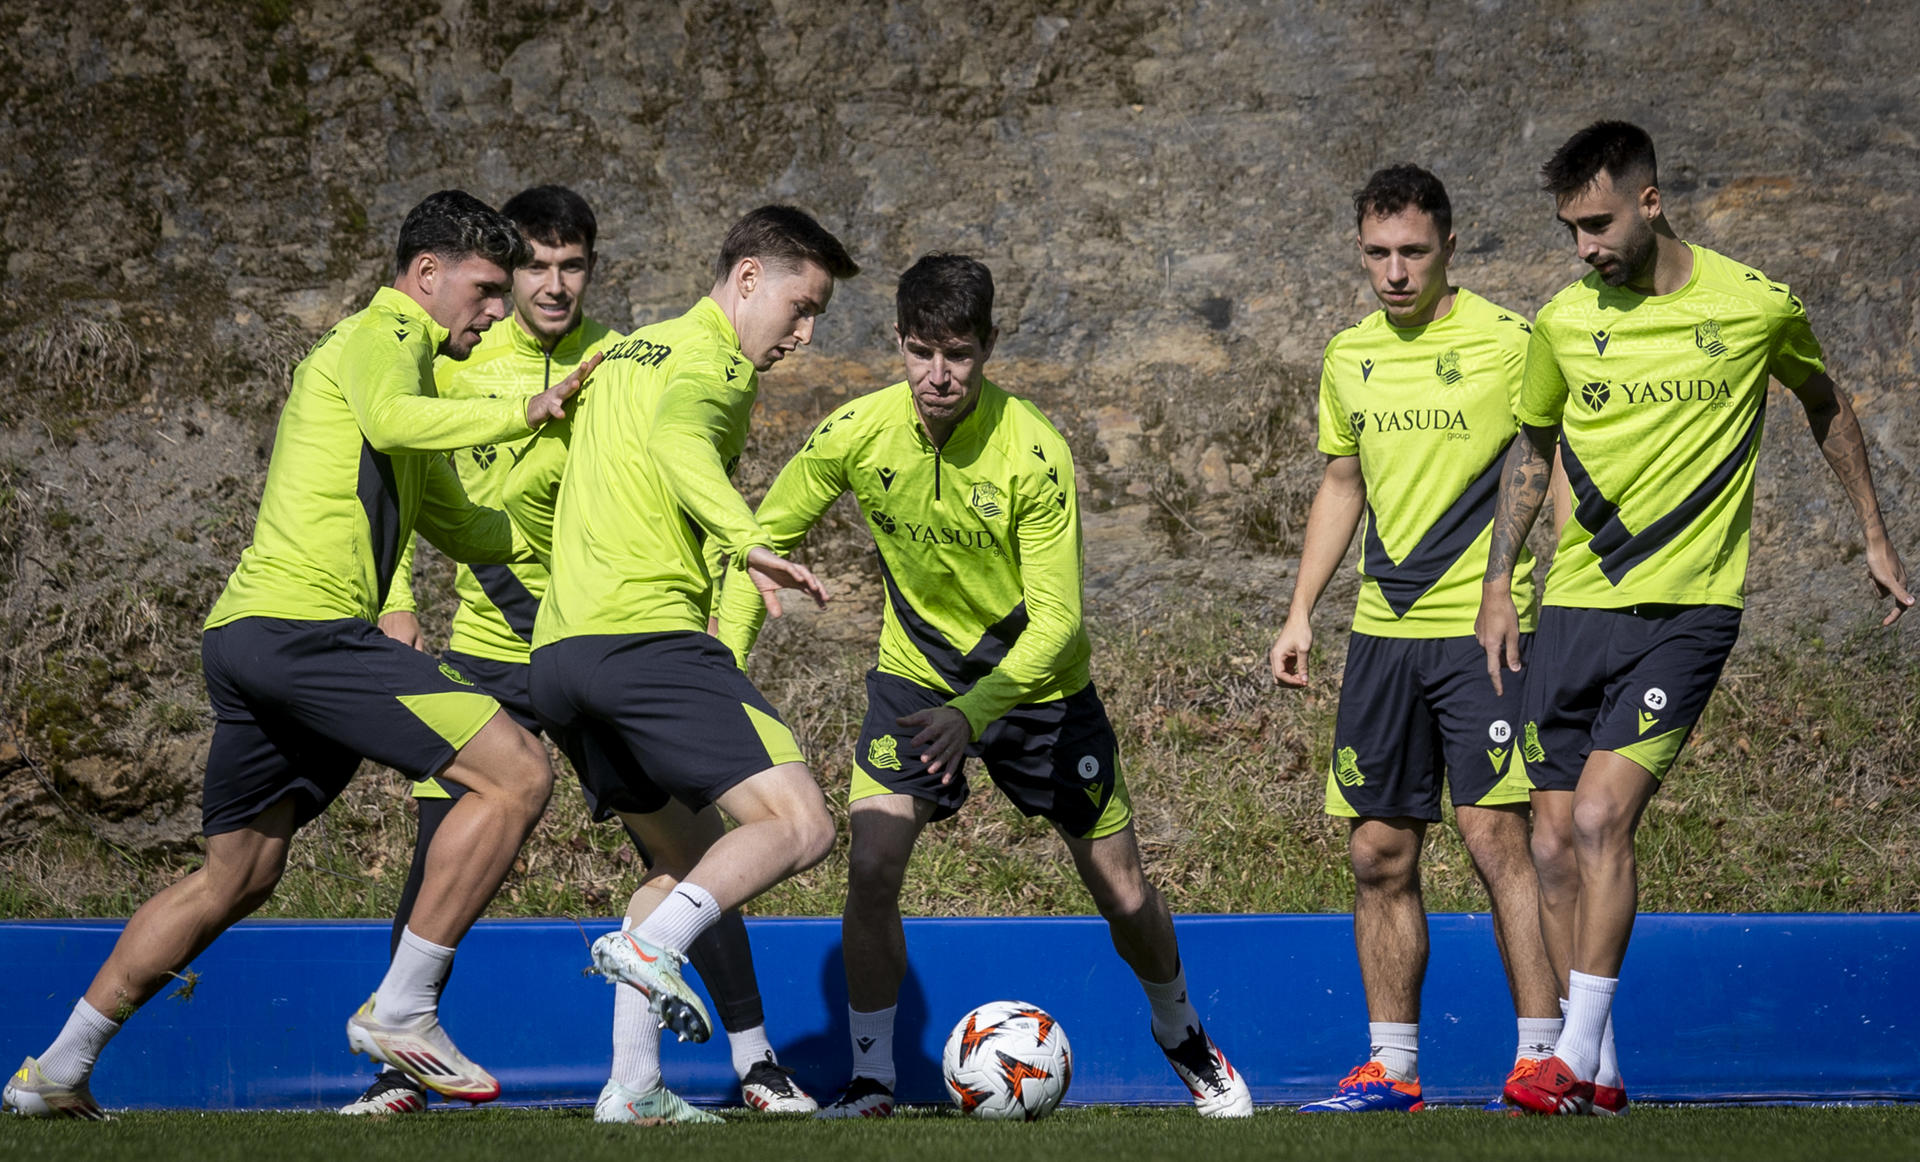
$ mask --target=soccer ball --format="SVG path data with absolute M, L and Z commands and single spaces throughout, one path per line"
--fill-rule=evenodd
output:
M 1018 1001 L 995 1001 L 971 1010 L 952 1030 L 943 1053 L 943 1079 L 955 1103 L 963 1113 L 994 1120 L 1034 1120 L 1051 1112 L 1064 1097 L 1072 1077 L 1072 1052 L 1064 1031 L 1050 1015 L 1036 1006 Z

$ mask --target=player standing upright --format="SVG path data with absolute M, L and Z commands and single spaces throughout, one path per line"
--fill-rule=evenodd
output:
M 899 279 L 896 332 L 909 379 L 835 409 L 775 480 L 757 513 L 777 552 L 794 545 L 843 493 L 853 491 L 875 540 L 888 597 L 877 667 L 867 677 L 869 707 L 857 747 L 849 812 L 852 842 L 843 934 L 854 1055 L 853 1080 L 820 1117 L 880 1117 L 893 1109 L 892 1024 L 907 957 L 898 899 L 912 847 L 926 824 L 954 815 L 966 798 L 965 758 L 981 757 L 993 782 L 1026 814 L 1045 816 L 1062 836 L 1120 952 L 1150 997 L 1151 1032 L 1206 1117 L 1250 1115 L 1251 1092 L 1205 1032 L 1191 1002 L 1167 904 L 1143 873 L 1113 732 L 1088 672 L 1090 646 L 1081 622 L 1082 558 L 1073 466 L 1067 444 L 1037 409 L 987 381 L 983 373 L 995 342 L 992 277 L 983 264 L 961 256 L 932 254 Z M 761 625 L 762 604 L 751 590 L 729 585 L 722 597 L 721 637 L 743 661 Z
M 707 630 L 718 561 L 747 574 L 758 588 L 799 587 L 824 601 L 824 591 L 808 569 L 780 558 L 728 478 L 744 446 L 759 375 L 810 339 L 838 280 L 859 272 L 840 242 L 809 216 L 791 207 L 768 205 L 739 220 L 724 239 L 711 292 L 682 317 L 643 328 L 607 350 L 607 359 L 571 421 L 531 443 L 510 477 L 507 505 L 550 559 L 551 579 L 535 623 L 530 691 L 541 720 L 565 751 L 586 758 L 575 767 L 597 812 L 644 829 L 655 863 L 629 905 L 626 928 L 598 939 L 592 950 L 599 971 L 638 990 L 616 993 L 614 1070 L 595 1111 L 600 1120 L 715 1121 L 664 1088 L 658 1066 L 658 1028 L 703 1041 L 709 1033 L 706 1013 L 679 973 L 687 949 L 726 912 L 824 857 L 833 842 L 833 819 L 786 725 Z M 725 832 L 711 804 L 740 824 Z
M 1864 529 L 1868 574 L 1881 593 L 1895 597 L 1889 625 L 1911 604 L 1902 562 L 1886 536 L 1858 423 L 1845 396 L 1828 376 L 1801 303 L 1784 284 L 1677 236 L 1665 216 L 1651 137 L 1634 125 L 1602 120 L 1573 135 L 1543 167 L 1544 184 L 1590 273 L 1552 298 L 1536 319 L 1518 417 L 1522 426 L 1506 458 L 1477 627 L 1495 689 L 1523 664 L 1510 582 L 1544 493 L 1556 439 L 1575 503 L 1550 569 L 1524 693 L 1525 745 L 1536 794 L 1533 845 L 1548 949 L 1566 983 L 1567 1019 L 1552 1059 L 1505 1089 L 1509 1102 L 1540 1113 L 1587 1113 L 1625 1096 L 1596 1093 L 1602 1043 L 1638 903 L 1634 834 L 1643 811 L 1703 710 L 1737 636 L 1743 602 L 1754 480 L 1770 375 L 1796 394 Z
M 1368 1007 L 1371 1052 L 1329 1099 L 1303 1106 L 1302 1112 L 1416 1111 L 1424 1105 L 1417 1067 L 1419 1004 L 1429 947 L 1418 865 L 1427 826 L 1441 819 L 1443 771 L 1463 839 L 1490 898 L 1496 934 L 1518 1016 L 1517 1075 L 1549 1055 L 1560 1022 L 1537 919 L 1537 893 L 1528 854 L 1526 765 L 1518 744 L 1519 688 L 1492 696 L 1483 682 L 1484 656 L 1471 632 L 1503 454 L 1516 429 L 1512 413 L 1524 366 L 1529 327 L 1523 317 L 1451 284 L 1447 268 L 1455 246 L 1448 195 L 1437 177 L 1414 165 L 1376 171 L 1354 199 L 1359 246 L 1370 287 L 1383 308 L 1329 341 L 1322 364 L 1318 447 L 1329 459 L 1309 517 L 1290 614 L 1272 649 L 1273 676 L 1286 686 L 1306 686 L 1312 612 L 1365 516 L 1361 592 L 1356 606 L 1326 788 L 1326 811 L 1350 821 L 1349 850 L 1355 878 L 1355 938 Z M 1523 630 L 1532 628 L 1534 598 L 1530 557 L 1522 552 L 1512 579 Z
M 516 194 L 500 209 L 529 242 L 532 258 L 513 272 L 512 313 L 489 331 L 464 361 L 442 357 L 436 364 L 437 394 L 446 399 L 500 398 L 544 389 L 620 336 L 583 313 L 594 272 L 597 222 L 590 205 L 571 189 L 540 185 Z M 528 670 L 535 616 L 549 576 L 538 562 L 460 565 L 454 577 L 458 600 L 446 660 L 490 695 L 524 728 L 536 734 L 542 730 L 531 704 Z M 774 1112 L 810 1112 L 816 1105 L 777 1062 L 766 1029 L 745 926 L 737 910 L 731 910 L 688 950 L 717 1005 L 747 1104 Z M 432 838 L 464 789 L 455 784 L 426 779 L 415 784 L 419 823 L 414 857 L 393 924 L 396 948 L 419 888 Z M 462 449 L 451 458 L 470 497 L 487 506 L 501 504 L 510 470 L 531 437 Z M 354 1114 L 424 1111 L 426 1093 L 405 1073 L 389 1068 L 340 1112 Z M 411 548 L 397 571 L 381 626 L 404 640 L 420 639 L 409 585 Z M 645 831 L 628 831 L 644 864 L 652 861 Z M 633 823 L 643 829 L 658 820 L 642 814 Z M 655 846 L 672 837 L 651 836 Z
M 468 789 L 431 844 L 418 898 L 380 989 L 347 1024 L 351 1048 L 400 1067 L 444 1095 L 478 1102 L 498 1096 L 498 1082 L 459 1052 L 437 1022 L 438 990 L 457 943 L 494 894 L 548 799 L 552 776 L 540 745 L 461 673 L 380 633 L 374 626 L 402 548 L 415 528 L 455 560 L 508 562 L 527 553 L 504 513 L 471 505 L 442 453 L 471 445 L 518 439 L 561 412 L 580 377 L 568 377 L 550 389 L 479 400 L 434 399 L 430 381 L 435 355 L 464 358 L 505 311 L 511 272 L 528 253 L 512 224 L 466 193 L 443 190 L 414 207 L 401 227 L 394 283 L 325 335 L 297 368 L 279 422 L 253 538 L 208 619 L 202 656 L 216 723 L 202 791 L 206 863 L 137 910 L 52 1047 L 22 1065 L 5 1087 L 4 1104 L 27 1114 L 101 1117 L 87 1087 L 94 1061 L 122 1023 L 227 928 L 265 903 L 283 873 L 292 833 L 324 811 L 367 756 L 417 779 L 439 775 Z

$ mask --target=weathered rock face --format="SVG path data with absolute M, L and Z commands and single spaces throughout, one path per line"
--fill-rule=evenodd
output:
M 60 779 L 97 781 L 85 761 L 136 773 L 164 741 L 199 724 L 194 631 L 245 540 L 287 368 L 311 339 L 383 281 L 399 219 L 421 195 L 455 184 L 497 201 L 537 181 L 575 186 L 600 212 L 602 264 L 591 309 L 618 327 L 676 314 L 707 287 L 712 250 L 731 217 L 767 199 L 797 201 L 843 235 L 869 272 L 839 290 L 811 353 L 768 378 L 755 481 L 831 401 L 890 380 L 891 276 L 928 249 L 972 251 L 995 269 L 1004 334 L 996 378 L 1034 397 L 1069 433 L 1087 494 L 1095 609 L 1168 584 L 1228 584 L 1271 604 L 1319 471 L 1309 406 L 1320 345 L 1370 308 L 1352 251 L 1349 194 L 1376 165 L 1417 160 L 1450 183 L 1460 241 L 1456 281 L 1528 312 L 1580 272 L 1534 173 L 1565 134 L 1600 115 L 1637 119 L 1653 131 L 1680 232 L 1792 282 L 1826 341 L 1835 377 L 1856 392 L 1885 495 L 1908 496 L 1920 437 L 1910 384 L 1920 329 L 1916 264 L 1920 33 L 1905 6 L 1286 3 L 864 3 L 370 2 L 134 5 L 17 0 L 0 11 L 0 376 L 0 485 L 8 718 Z M 1860 617 L 1867 608 L 1852 518 L 1784 395 L 1762 476 L 1750 632 Z M 1 770 L 9 819 L 37 796 L 19 766 Z M 1915 528 L 1894 505 L 1894 532 L 1912 549 Z

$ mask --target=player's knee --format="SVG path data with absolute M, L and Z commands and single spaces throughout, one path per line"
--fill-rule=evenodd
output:
M 1575 802 L 1572 813 L 1572 838 L 1577 850 L 1583 852 L 1594 852 L 1617 848 L 1624 843 L 1630 847 L 1629 820 L 1614 802 L 1598 797 Z
M 869 846 L 856 845 L 849 851 L 848 901 L 856 910 L 877 907 L 891 908 L 896 905 L 903 881 L 907 860 L 894 852 Z
M 1098 912 L 1111 923 L 1128 922 L 1146 913 L 1152 905 L 1155 895 L 1153 887 L 1139 874 L 1088 884 Z
M 803 871 L 823 861 L 831 851 L 835 840 L 835 829 L 832 816 L 823 807 L 799 812 L 791 821 L 793 849 L 796 855 L 796 871 Z
M 1388 892 L 1412 890 L 1416 885 L 1418 846 L 1401 842 L 1397 835 L 1383 838 L 1373 836 L 1364 831 L 1355 831 L 1350 843 L 1350 860 L 1358 889 L 1366 891 Z

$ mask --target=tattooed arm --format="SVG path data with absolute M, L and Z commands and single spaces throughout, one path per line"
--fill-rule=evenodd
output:
M 1503 693 L 1502 660 L 1513 673 L 1521 670 L 1519 618 L 1512 599 L 1512 575 L 1519 554 L 1549 492 L 1557 429 L 1522 424 L 1506 455 L 1493 524 L 1489 557 L 1475 633 L 1486 652 L 1488 671 L 1496 692 Z
M 1906 588 L 1906 571 L 1887 534 L 1871 476 L 1863 434 L 1846 394 L 1823 372 L 1815 372 L 1793 391 L 1805 409 L 1815 440 L 1845 490 L 1864 529 L 1870 577 L 1882 597 L 1892 596 L 1895 604 L 1882 625 L 1892 625 L 1915 601 Z

